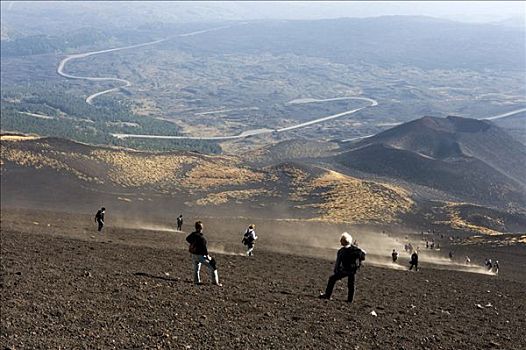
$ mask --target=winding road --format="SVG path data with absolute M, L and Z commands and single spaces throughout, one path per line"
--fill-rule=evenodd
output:
M 242 132 L 236 135 L 218 136 L 181 136 L 128 134 L 116 133 L 111 135 L 119 139 L 130 138 L 155 139 L 203 140 L 212 140 L 219 141 L 239 139 L 262 134 L 285 132 L 349 115 L 357 112 L 366 108 L 377 106 L 378 102 L 373 99 L 365 97 L 355 97 L 345 96 L 325 99 L 303 98 L 290 101 L 289 105 L 313 103 L 318 103 L 343 100 L 361 100 L 369 102 L 370 105 L 319 118 L 291 126 L 271 129 L 267 128 L 253 129 Z M 223 26 L 176 35 L 166 38 L 139 44 L 102 50 L 70 55 L 61 60 L 57 68 L 57 73 L 63 77 L 69 79 L 96 81 L 111 81 L 121 84 L 121 85 L 95 93 L 87 97 L 85 101 L 91 105 L 94 99 L 102 95 L 113 92 L 132 85 L 129 80 L 113 77 L 95 77 L 77 76 L 63 72 L 67 63 L 76 59 L 80 59 L 96 55 L 125 50 L 133 49 L 158 44 L 177 37 L 188 37 L 232 27 L 230 26 Z M 526 108 L 516 110 L 491 117 L 483 118 L 486 120 L 493 120 L 506 117 L 526 111 Z M 369 135 L 341 141 L 346 142 L 369 137 L 374 135 Z
M 321 100 L 306 99 L 302 102 L 297 102 L 294 104 L 305 103 L 324 102 L 338 100 L 361 100 L 369 102 L 369 106 L 362 107 L 323 117 L 313 120 L 287 127 L 271 129 L 267 128 L 256 129 L 248 130 L 236 135 L 224 136 L 210 136 L 206 137 L 190 136 L 179 136 L 157 135 L 125 134 L 116 133 L 111 135 L 119 139 L 130 138 L 155 139 L 168 139 L 191 140 L 209 140 L 222 141 L 246 138 L 247 137 L 271 133 L 277 133 L 284 132 L 300 128 L 338 118 L 352 114 L 369 107 L 377 106 L 378 104 L 376 100 L 364 97 L 339 97 L 341 98 Z
M 526 108 L 523 108 L 515 110 L 502 114 L 500 114 L 498 115 L 485 118 L 483 119 L 486 120 L 494 120 L 503 118 L 517 114 L 524 112 L 526 112 Z
M 112 134 L 114 137 L 122 139 L 126 138 L 171 139 L 202 140 L 225 140 L 240 139 L 252 136 L 270 133 L 278 133 L 292 130 L 338 118 L 355 113 L 365 108 L 378 105 L 377 101 L 366 97 L 348 97 L 346 96 L 327 99 L 319 99 L 307 98 L 290 101 L 289 104 L 295 104 L 316 103 L 343 100 L 364 100 L 371 104 L 368 106 L 346 111 L 295 125 L 277 129 L 272 129 L 264 128 L 248 130 L 236 135 L 224 136 L 211 136 L 207 137 L 189 136 L 146 135 L 134 134 Z M 158 44 L 164 42 L 173 38 L 193 36 L 209 32 L 227 28 L 232 26 L 222 26 L 209 29 L 191 32 L 149 42 L 133 45 L 83 53 L 70 55 L 61 60 L 57 68 L 57 73 L 61 76 L 70 79 L 94 81 L 102 82 L 107 81 L 115 82 L 122 85 L 116 87 L 97 92 L 87 97 L 85 101 L 91 105 L 94 99 L 102 95 L 113 92 L 132 85 L 130 81 L 124 79 L 112 77 L 92 77 L 72 75 L 64 72 L 66 64 L 71 61 L 84 58 L 91 56 L 113 52 L 138 48 Z
M 76 59 L 80 59 L 96 55 L 113 52 L 137 48 L 153 45 L 178 37 L 188 37 L 219 30 L 231 27 L 232 26 L 222 26 L 208 29 L 181 34 L 176 35 L 166 38 L 139 44 L 102 50 L 70 55 L 61 60 L 57 68 L 57 73 L 63 77 L 70 79 L 94 81 L 111 81 L 122 84 L 122 85 L 95 93 L 87 97 L 85 101 L 89 104 L 93 104 L 93 99 L 104 94 L 116 91 L 122 88 L 132 86 L 131 82 L 127 80 L 113 77 L 94 77 L 78 76 L 66 73 L 64 71 L 66 63 Z
M 524 112 L 526 112 L 526 108 L 522 108 L 520 109 L 514 110 L 509 112 L 497 115 L 484 118 L 480 119 L 481 120 L 495 120 L 503 118 L 517 114 Z M 375 134 L 372 134 L 368 135 L 341 140 L 340 142 L 350 142 L 359 140 L 375 136 Z M 394 126 L 401 124 L 402 123 L 393 123 L 393 127 Z

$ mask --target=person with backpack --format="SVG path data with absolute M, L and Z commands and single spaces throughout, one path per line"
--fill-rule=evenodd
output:
M 101 232 L 104 225 L 104 221 L 105 209 L 103 206 L 102 208 L 98 210 L 95 216 L 95 221 L 98 225 L 98 231 Z
M 201 284 L 200 275 L 200 270 L 202 263 L 208 268 L 211 279 L 214 285 L 220 286 L 217 268 L 215 259 L 210 256 L 207 249 L 207 242 L 203 233 L 204 224 L 200 221 L 195 222 L 195 231 L 190 234 L 186 237 L 186 240 L 189 244 L 189 252 L 191 253 L 194 270 L 194 282 L 197 286 Z
M 352 240 L 352 236 L 349 233 L 345 232 L 341 235 L 340 242 L 342 246 L 338 251 L 333 275 L 329 278 L 325 292 L 319 295 L 319 299 L 330 299 L 336 282 L 346 277 L 348 278 L 348 291 L 347 302 L 352 303 L 354 299 L 355 289 L 355 275 L 364 260 L 365 260 L 366 252 L 358 247 L 351 244 Z
M 255 224 L 251 224 L 248 228 L 244 234 L 242 242 L 247 248 L 247 253 L 246 251 L 247 256 L 252 256 L 255 243 L 255 240 L 258 238 L 255 231 Z
M 183 220 L 183 216 L 182 214 L 178 217 L 177 218 L 177 231 L 182 231 Z

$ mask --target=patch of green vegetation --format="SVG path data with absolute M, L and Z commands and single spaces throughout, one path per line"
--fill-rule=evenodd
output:
M 151 117 L 144 117 L 133 114 L 126 102 L 121 102 L 108 98 L 100 99 L 100 103 L 96 106 L 86 104 L 83 98 L 68 93 L 60 86 L 43 83 L 27 87 L 3 88 L 1 95 L 1 129 L 7 131 L 13 131 L 65 138 L 92 144 L 121 146 L 144 150 L 159 151 L 182 150 L 190 150 L 205 153 L 221 153 L 221 148 L 217 143 L 208 141 L 190 140 L 163 140 L 117 139 L 110 134 L 116 133 L 154 134 L 161 135 L 179 135 L 180 131 L 178 126 L 173 123 Z
M 109 40 L 111 36 L 103 32 L 92 29 L 90 30 L 84 30 L 65 34 L 60 36 L 42 35 L 34 35 L 20 38 L 10 41 L 2 41 L 1 46 L 2 56 L 22 56 L 58 52 L 63 52 L 69 49 L 73 49 L 87 45 L 91 45 Z

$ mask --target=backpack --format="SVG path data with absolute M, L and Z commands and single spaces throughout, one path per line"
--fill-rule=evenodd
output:
M 244 235 L 242 242 L 244 245 L 248 245 L 252 243 L 254 240 L 253 235 L 252 237 L 251 231 L 247 229 L 247 230 Z
M 347 248 L 343 248 L 343 257 L 342 266 L 344 270 L 349 272 L 354 273 L 361 267 L 361 262 L 365 260 L 366 252 L 356 246 L 352 245 L 351 247 Z
M 366 255 L 365 251 L 364 251 L 360 249 L 358 256 L 359 254 L 358 259 L 360 262 L 365 260 L 366 256 Z M 398 253 L 396 253 L 396 256 L 398 256 Z

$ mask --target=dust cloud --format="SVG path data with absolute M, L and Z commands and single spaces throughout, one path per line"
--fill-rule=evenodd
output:
M 112 222 L 112 226 L 118 227 L 123 229 L 127 229 L 143 231 L 171 232 L 175 233 L 181 231 L 177 231 L 174 227 L 175 225 L 166 224 L 162 223 L 158 223 L 154 224 L 155 223 L 148 222 L 141 220 L 135 220 L 127 218 L 126 219 L 118 217 Z
M 341 247 L 339 241 L 340 236 L 343 231 L 349 232 L 358 246 L 367 252 L 366 265 L 406 271 L 409 267 L 409 262 L 411 253 L 404 250 L 405 244 L 410 243 L 419 253 L 419 268 L 427 268 L 451 270 L 491 275 L 496 274 L 483 266 L 456 261 L 443 256 L 444 252 L 439 249 L 431 249 L 425 248 L 425 240 L 410 239 L 402 234 L 391 236 L 385 233 L 370 229 L 350 229 L 339 226 L 330 228 L 313 225 L 313 227 L 298 225 L 297 230 L 292 229 L 276 231 L 272 234 L 272 238 L 259 243 L 266 243 L 265 248 L 273 251 L 303 256 L 316 257 L 333 260 L 335 259 L 337 250 Z M 393 263 L 391 257 L 391 253 L 394 248 L 399 254 L 397 262 Z
M 372 231 L 359 231 L 353 237 L 361 248 L 367 251 L 368 255 L 367 264 L 394 269 L 403 270 L 408 268 L 411 252 L 406 252 L 404 248 L 405 244 L 409 243 L 415 248 L 418 253 L 419 259 L 419 268 L 429 268 L 461 271 L 475 273 L 494 275 L 492 271 L 487 270 L 485 267 L 474 264 L 468 264 L 451 259 L 442 255 L 445 253 L 439 249 L 435 249 L 425 248 L 426 245 L 424 240 L 411 240 L 404 237 L 396 238 L 383 233 Z M 396 250 L 399 254 L 397 262 L 393 263 L 391 257 L 392 248 Z
M 212 245 L 208 249 L 210 253 L 215 254 L 229 255 L 240 256 L 244 256 L 245 254 L 241 252 L 237 252 L 233 249 L 227 245 L 214 243 L 216 244 L 210 244 Z
M 209 251 L 214 254 L 241 256 L 245 255 L 245 248 L 240 242 L 244 231 L 249 223 L 257 223 L 256 231 L 259 237 L 255 245 L 255 255 L 259 249 L 268 251 L 299 256 L 319 258 L 335 261 L 337 250 L 341 247 L 339 241 L 341 233 L 345 231 L 349 232 L 358 246 L 367 252 L 366 265 L 398 270 L 408 270 L 411 253 L 404 250 L 404 245 L 410 243 L 419 253 L 419 268 L 427 268 L 461 271 L 466 272 L 493 275 L 495 274 L 483 266 L 475 264 L 470 264 L 446 257 L 445 252 L 438 249 L 427 249 L 423 238 L 401 232 L 388 234 L 373 228 L 353 227 L 348 225 L 304 220 L 250 220 L 243 218 L 232 219 L 207 218 L 205 225 L 205 234 L 209 242 Z M 177 231 L 172 224 L 164 223 L 153 224 L 142 220 L 128 220 L 119 220 L 115 224 L 123 228 L 138 230 L 178 233 L 186 233 Z M 393 263 L 391 257 L 391 253 L 394 248 L 399 254 L 397 262 Z

